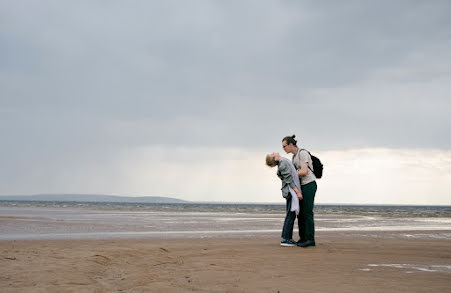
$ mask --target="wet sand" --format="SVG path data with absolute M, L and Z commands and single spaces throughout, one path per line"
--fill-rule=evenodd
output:
M 12 292 L 296 292 L 451 292 L 451 240 L 412 239 L 376 237 L 335 236 L 325 235 L 318 238 L 316 247 L 303 248 L 293 247 L 280 247 L 276 237 L 253 238 L 240 238 L 154 239 L 66 240 L 38 240 L 0 241 L 0 291 L 5 293 Z

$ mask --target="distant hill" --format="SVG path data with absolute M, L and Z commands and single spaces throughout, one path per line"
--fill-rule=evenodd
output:
M 5 196 L 0 196 L 0 201 L 48 201 L 83 202 L 97 202 L 130 203 L 185 203 L 188 201 L 181 200 L 176 198 L 152 196 L 138 197 L 117 196 L 109 195 L 87 194 L 39 194 L 35 195 L 27 195 Z

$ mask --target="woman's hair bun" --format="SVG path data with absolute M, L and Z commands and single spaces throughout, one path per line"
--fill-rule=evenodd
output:
M 287 144 L 292 144 L 296 146 L 297 142 L 295 139 L 295 135 L 294 134 L 291 136 L 287 136 L 283 138 L 282 142 L 286 141 Z

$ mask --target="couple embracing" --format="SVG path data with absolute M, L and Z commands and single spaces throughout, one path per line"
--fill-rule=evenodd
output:
M 266 164 L 270 167 L 278 166 L 277 175 L 282 181 L 282 194 L 286 201 L 286 215 L 283 226 L 282 235 L 281 246 L 298 246 L 302 247 L 315 246 L 314 229 L 314 216 L 313 211 L 315 194 L 317 189 L 316 178 L 313 169 L 312 157 L 308 151 L 297 146 L 297 142 L 294 135 L 283 138 L 282 142 L 282 146 L 285 152 L 293 154 L 292 161 L 283 157 L 278 153 L 274 153 L 266 155 Z M 298 220 L 299 233 L 300 239 L 296 243 L 292 238 L 294 223 L 297 216 Z

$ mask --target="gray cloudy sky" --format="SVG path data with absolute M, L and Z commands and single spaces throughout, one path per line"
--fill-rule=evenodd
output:
M 370 149 L 417 151 L 419 156 L 435 151 L 448 163 L 451 143 L 451 26 L 450 1 L 12 1 L 0 1 L 0 162 L 0 194 L 42 193 L 46 192 L 107 193 L 130 195 L 168 195 L 194 200 L 278 201 L 279 195 L 254 195 L 278 190 L 275 174 L 257 176 L 254 164 L 259 163 L 267 152 L 280 151 L 280 139 L 295 132 L 303 145 L 318 152 L 337 152 L 334 158 L 343 157 L 343 152 Z M 254 187 L 263 180 L 272 183 L 256 192 Z M 220 177 L 207 177 L 224 167 Z M 435 203 L 451 204 L 444 196 Z M 341 200 L 326 196 L 324 202 Z M 451 176 L 450 169 L 445 169 L 445 176 Z

